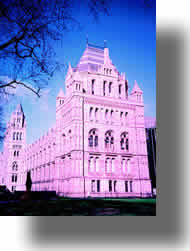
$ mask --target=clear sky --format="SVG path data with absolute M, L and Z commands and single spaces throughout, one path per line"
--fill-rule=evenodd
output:
M 70 62 L 72 66 L 76 66 L 86 46 L 86 34 L 88 34 L 89 43 L 103 46 L 106 39 L 112 61 L 117 68 L 119 72 L 125 72 L 129 83 L 129 92 L 133 86 L 135 79 L 144 93 L 145 116 L 156 117 L 156 18 L 155 1 L 137 0 L 122 1 L 114 1 L 111 5 L 110 16 L 101 13 L 97 22 L 90 16 L 87 15 L 87 10 L 81 9 L 74 10 L 75 18 L 81 23 L 81 29 L 75 29 L 64 34 L 62 43 L 56 46 L 57 57 L 61 63 L 65 65 L 62 72 L 58 72 L 49 83 L 49 86 L 43 90 L 43 97 L 39 99 L 22 89 L 17 90 L 17 98 L 7 106 L 6 120 L 10 117 L 11 112 L 15 109 L 17 103 L 21 102 L 26 116 L 27 124 L 27 143 L 31 143 L 45 133 L 55 122 L 55 101 L 60 88 L 65 89 L 64 81 L 66 73 L 68 62 Z M 151 7 L 149 5 L 150 1 Z

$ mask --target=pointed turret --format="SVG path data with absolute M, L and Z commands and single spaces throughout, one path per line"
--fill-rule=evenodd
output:
M 142 102 L 143 102 L 143 92 L 140 88 L 136 81 L 136 79 L 134 85 L 134 86 L 131 92 L 131 95 L 129 96 L 131 96 L 133 101 Z
M 131 94 L 133 94 L 137 93 L 142 94 L 143 92 L 140 88 L 135 79 L 133 90 L 132 88 L 132 90 Z
M 61 87 L 60 90 L 57 96 L 57 98 L 64 98 L 65 96 L 64 92 L 63 91 Z
M 23 109 L 21 104 L 18 104 L 16 108 L 15 112 L 23 113 L 24 115 Z
M 65 95 L 62 89 L 63 88 L 61 88 L 56 98 L 56 105 L 57 107 L 63 104 L 64 102 Z

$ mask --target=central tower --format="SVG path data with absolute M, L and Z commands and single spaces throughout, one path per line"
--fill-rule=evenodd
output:
M 61 90 L 57 97 L 56 106 L 57 156 L 57 181 L 56 185 L 58 193 L 71 197 L 115 197 L 138 196 L 144 196 L 151 193 L 150 181 L 149 179 L 144 122 L 144 108 L 142 92 L 136 82 L 131 95 L 128 95 L 128 82 L 125 77 L 125 73 L 119 73 L 110 58 L 108 48 L 93 45 L 88 43 L 84 52 L 77 66 L 73 67 L 69 64 L 65 82 L 66 95 Z

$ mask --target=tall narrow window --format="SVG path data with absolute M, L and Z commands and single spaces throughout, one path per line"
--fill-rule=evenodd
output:
M 109 180 L 109 192 L 112 192 L 112 180 Z
M 96 108 L 95 111 L 95 118 L 97 121 L 98 117 L 98 108 Z
M 130 181 L 130 192 L 133 192 L 132 181 Z
M 14 151 L 14 156 L 16 156 L 16 151 Z
M 107 158 L 106 157 L 105 164 L 105 168 L 107 173 L 111 172 L 110 171 L 109 166 L 110 165 L 109 160 L 111 159 Z
M 92 91 L 91 89 L 92 93 L 91 91 L 92 95 L 94 95 L 94 90 L 95 80 L 93 78 L 92 83 Z
M 93 146 L 97 147 L 98 145 L 98 136 L 97 129 L 93 129 L 89 131 L 89 138 L 88 139 L 89 143 L 89 147 L 93 147 Z
M 111 131 L 107 131 L 105 134 L 105 146 L 108 150 L 109 149 L 113 150 L 114 144 L 114 140 L 113 131 L 109 130 Z
M 19 140 L 19 132 L 17 132 L 17 136 L 16 139 Z
M 95 180 L 92 180 L 91 183 L 91 192 L 95 192 Z
M 17 156 L 19 156 L 19 151 L 17 151 Z
M 125 94 L 127 100 L 128 97 L 128 81 L 125 81 Z
M 92 119 L 92 115 L 93 107 L 90 107 L 89 115 L 90 121 Z
M 125 150 L 128 151 L 129 149 L 129 143 L 128 134 L 129 133 L 125 132 L 121 134 L 120 142 L 121 150 Z
M 119 95 L 121 95 L 121 91 L 122 85 L 120 84 L 118 88 Z
M 130 173 L 130 159 L 128 159 L 127 162 L 127 173 Z
M 13 140 L 16 140 L 16 132 L 14 132 L 13 135 Z
M 110 114 L 111 120 L 113 120 L 113 111 L 112 109 Z
M 121 162 L 122 170 L 124 174 L 125 172 L 125 159 L 123 158 Z
M 124 119 L 123 118 L 123 112 L 120 112 L 120 120 Z
M 20 140 L 22 140 L 22 132 L 20 132 Z
M 104 81 L 103 84 L 103 96 L 107 95 L 106 94 L 106 81 Z
M 125 121 L 127 121 L 128 113 L 129 112 L 125 112 Z
M 117 181 L 114 181 L 114 192 L 116 192 L 116 187 Z
M 111 95 L 112 89 L 112 82 L 110 82 L 109 85 L 109 95 Z
M 97 180 L 97 192 L 100 192 L 100 180 Z
M 105 118 L 107 121 L 108 117 L 108 109 L 106 109 L 105 114 Z
M 128 181 L 125 181 L 125 192 L 128 192 Z
M 116 159 L 112 158 L 111 163 L 112 172 L 116 171 L 115 170 L 115 160 Z
M 96 172 L 99 172 L 99 158 L 97 156 L 95 159 L 95 164 Z
M 98 145 L 98 136 L 96 134 L 95 138 L 95 142 L 94 143 L 96 144 L 94 144 L 96 148 Z
M 127 151 L 129 147 L 128 138 L 126 140 L 126 149 Z

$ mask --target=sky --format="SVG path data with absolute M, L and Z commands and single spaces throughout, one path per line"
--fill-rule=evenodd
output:
M 6 121 L 10 118 L 11 113 L 19 102 L 21 103 L 26 117 L 27 127 L 27 143 L 32 143 L 45 133 L 55 124 L 55 117 L 56 97 L 61 87 L 65 90 L 64 82 L 69 61 L 72 66 L 76 66 L 86 47 L 86 36 L 88 36 L 88 42 L 100 46 L 104 46 L 104 40 L 106 40 L 111 60 L 119 72 L 125 72 L 127 78 L 129 83 L 129 92 L 130 92 L 136 80 L 144 94 L 145 116 L 156 118 L 156 13 L 155 0 L 129 0 L 121 1 L 112 1 L 110 12 L 110 15 L 100 14 L 98 21 L 94 20 L 93 17 L 88 15 L 86 9 L 80 8 L 74 11 L 75 18 L 80 22 L 81 28 L 76 28 L 63 34 L 63 41 L 55 46 L 57 58 L 64 66 L 61 72 L 56 73 L 49 83 L 48 87 L 42 91 L 42 98 L 38 98 L 28 91 L 20 87 L 17 91 L 17 97 L 6 106 Z M 149 2 L 154 5 L 149 6 Z

